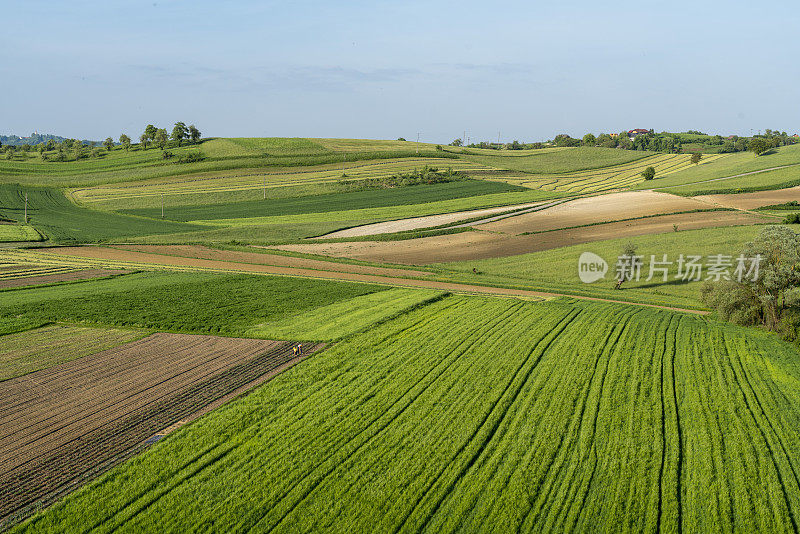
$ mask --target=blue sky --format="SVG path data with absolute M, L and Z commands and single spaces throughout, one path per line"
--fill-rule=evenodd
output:
M 170 127 L 177 120 L 194 123 L 208 136 L 278 136 L 400 138 L 448 142 L 466 130 L 470 139 L 543 140 L 560 133 L 615 132 L 638 127 L 672 131 L 698 129 L 715 133 L 749 134 L 751 129 L 800 130 L 800 60 L 800 10 L 796 2 L 580 2 L 423 2 L 414 0 L 383 2 L 159 1 L 49 2 L 0 0 L 3 15 L 0 116 L 0 134 L 28 135 L 32 130 L 94 140 L 125 133 L 137 138 L 147 123 Z

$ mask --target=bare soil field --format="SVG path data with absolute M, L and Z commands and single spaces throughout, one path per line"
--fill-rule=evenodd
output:
M 426 271 L 386 268 L 340 263 L 322 260 L 295 257 L 272 253 L 246 252 L 215 249 L 197 245 L 119 245 L 112 248 L 122 250 L 183 257 L 207 260 L 296 268 L 387 276 L 426 276 L 432 274 Z
M 126 274 L 131 271 L 108 269 L 86 269 L 84 270 L 53 274 L 44 274 L 40 275 L 6 279 L 0 279 L 0 288 L 8 288 L 34 286 L 69 281 L 87 280 L 116 275 Z
M 46 502 L 56 495 L 87 480 L 157 439 L 169 427 L 188 420 L 208 406 L 217 403 L 271 372 L 299 360 L 291 351 L 293 343 L 196 335 L 158 333 L 133 342 L 0 383 L 0 519 L 23 514 L 37 502 Z M 318 350 L 323 345 L 308 345 L 306 355 Z
M 796 201 L 800 202 L 800 186 L 790 188 L 749 193 L 706 195 L 692 197 L 701 201 L 721 206 L 748 210 L 766 206 L 786 203 L 792 201 Z
M 416 230 L 444 225 L 475 218 L 493 215 L 515 210 L 539 206 L 545 202 L 539 202 L 468 211 L 410 218 L 371 224 L 336 231 L 313 239 L 326 239 L 359 237 L 382 234 Z
M 284 245 L 275 248 L 305 253 L 342 257 L 370 261 L 414 265 L 470 260 L 509 256 L 620 237 L 672 232 L 674 223 L 682 230 L 754 224 L 762 224 L 773 219 L 736 211 L 720 211 L 676 214 L 626 221 L 615 222 L 522 235 L 515 235 L 484 231 L 479 231 L 429 237 L 411 240 L 380 242 L 373 241 Z M 481 229 L 490 225 L 481 225 Z
M 526 232 L 537 232 L 632 218 L 710 208 L 708 204 L 698 200 L 654 191 L 633 191 L 581 198 L 542 210 L 484 224 L 476 223 L 474 226 L 483 230 L 512 234 L 520 234 Z

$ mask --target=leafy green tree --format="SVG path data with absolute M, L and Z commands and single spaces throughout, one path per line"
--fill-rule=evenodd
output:
M 693 153 L 690 159 L 691 163 L 696 165 L 700 162 L 702 158 L 702 154 L 700 153 Z
M 155 142 L 157 146 L 163 150 L 168 142 L 168 135 L 165 129 L 158 129 L 155 135 Z
M 81 159 L 83 156 L 83 144 L 79 142 L 73 145 L 75 158 L 77 160 Z
M 114 142 L 112 138 L 111 137 L 107 137 L 103 143 L 108 152 L 112 151 L 114 146 Z
M 646 180 L 653 180 L 655 177 L 656 172 L 653 166 L 648 166 L 645 170 L 640 173 L 644 178 Z
M 450 145 L 455 147 L 459 147 L 463 145 L 463 143 L 462 139 L 458 138 L 459 139 L 454 139 L 450 144 Z
M 615 139 L 611 137 L 611 135 L 603 133 L 597 137 L 596 142 L 598 146 L 608 148 L 614 148 L 618 145 Z
M 186 126 L 183 122 L 176 122 L 171 134 L 171 139 L 176 142 L 178 146 L 181 146 L 183 139 L 188 138 L 188 130 Z
M 131 139 L 124 133 L 120 135 L 119 140 L 120 144 L 124 147 L 125 151 L 128 152 L 130 148 L 131 144 Z
M 201 132 L 197 129 L 195 125 L 191 124 L 188 128 L 188 133 L 190 138 L 193 143 L 197 143 L 200 140 L 201 136 Z
M 717 311 L 722 319 L 745 325 L 760 325 L 791 338 L 797 338 L 797 326 L 800 322 L 800 236 L 792 230 L 784 226 L 771 225 L 764 228 L 752 243 L 747 244 L 739 257 L 746 258 L 744 276 L 732 275 L 730 281 L 707 282 L 702 291 L 703 300 Z M 751 271 L 752 258 L 761 257 L 757 273 Z M 739 261 L 734 261 L 737 268 Z
M 54 140 L 53 139 L 49 139 L 46 144 L 46 150 L 51 151 L 55 149 L 56 144 Z
M 597 140 L 595 136 L 591 133 L 588 133 L 583 136 L 582 143 L 585 146 L 594 147 L 596 144 Z
M 144 151 L 145 149 L 146 151 L 149 138 L 146 133 L 143 133 L 140 137 L 140 143 Z
M 155 141 L 156 135 L 158 131 L 158 130 L 154 125 L 150 124 L 148 124 L 145 129 L 144 133 L 147 137 L 148 141 L 149 140 Z
M 765 138 L 757 137 L 750 140 L 748 144 L 748 150 L 753 151 L 757 157 L 767 152 L 773 148 L 773 143 Z

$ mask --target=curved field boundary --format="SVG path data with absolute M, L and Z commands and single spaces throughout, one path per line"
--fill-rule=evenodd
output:
M 0 383 L 0 520 L 22 513 L 35 502 L 46 499 L 63 487 L 96 475 L 95 469 L 165 430 L 190 418 L 209 405 L 217 402 L 267 374 L 297 359 L 290 349 L 295 343 L 179 334 L 154 334 L 143 339 Z M 308 345 L 305 354 L 319 350 L 323 345 Z

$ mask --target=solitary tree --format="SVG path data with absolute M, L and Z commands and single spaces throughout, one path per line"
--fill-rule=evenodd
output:
M 193 143 L 197 143 L 200 139 L 201 137 L 201 133 L 193 124 L 188 127 L 188 129 L 189 137 Z
M 147 145 L 149 138 L 146 133 L 143 133 L 140 137 L 140 143 L 143 149 L 145 150 L 147 149 Z
M 155 141 L 156 145 L 163 150 L 168 142 L 168 137 L 167 133 L 165 129 L 158 129 L 155 135 Z
M 119 138 L 119 141 L 126 151 L 127 153 L 130 148 L 131 144 L 131 139 L 125 134 L 121 134 Z
M 654 179 L 656 172 L 653 166 L 648 166 L 645 170 L 641 172 L 641 174 L 644 178 L 646 180 L 650 180 Z
M 110 152 L 113 148 L 114 146 L 114 142 L 112 138 L 111 137 L 107 137 L 103 143 L 103 144 L 107 150 L 108 151 Z
M 178 146 L 181 146 L 182 142 L 188 135 L 188 130 L 186 126 L 183 122 L 176 122 L 171 134 L 171 137 L 173 141 L 177 142 Z
M 693 153 L 690 159 L 691 163 L 696 165 L 700 162 L 702 158 L 702 154 L 700 153 Z

